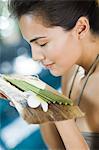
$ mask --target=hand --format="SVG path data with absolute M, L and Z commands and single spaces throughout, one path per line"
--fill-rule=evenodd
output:
M 16 106 L 12 103 L 14 102 L 9 102 L 10 106 L 14 107 Z
M 0 94 L 0 98 L 7 99 L 7 97 L 1 93 Z M 11 101 L 9 104 L 14 107 L 14 105 Z
M 0 98 L 7 99 L 7 97 L 0 92 Z

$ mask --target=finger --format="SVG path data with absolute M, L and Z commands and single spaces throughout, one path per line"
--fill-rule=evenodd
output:
M 9 102 L 10 105 L 14 107 L 16 106 L 11 102 Z
M 7 97 L 1 93 L 0 94 L 0 98 L 8 99 L 7 98 Z

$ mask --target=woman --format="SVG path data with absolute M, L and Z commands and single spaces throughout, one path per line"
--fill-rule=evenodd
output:
M 28 0 L 30 1 L 22 0 L 18 1 L 14 0 L 11 0 L 9 4 L 9 8 L 12 14 L 18 18 L 20 28 L 24 38 L 30 43 L 32 50 L 32 55 L 34 60 L 39 61 L 46 67 L 48 68 L 53 75 L 58 76 L 62 76 L 62 85 L 63 93 L 68 96 L 78 104 L 82 111 L 86 112 L 86 116 L 83 118 L 75 120 L 71 120 L 59 122 L 55 122 L 53 125 L 48 123 L 41 126 L 42 134 L 49 148 L 54 149 L 85 150 L 90 148 L 94 150 L 99 148 L 99 116 L 98 118 L 99 110 L 99 8 L 98 1 L 94 0 L 90 1 L 88 0 L 84 1 L 80 0 L 76 1 L 76 0 L 71 1 L 63 0 L 64 1 L 56 0 Z

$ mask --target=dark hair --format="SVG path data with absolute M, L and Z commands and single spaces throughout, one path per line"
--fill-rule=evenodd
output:
M 97 0 L 9 0 L 8 7 L 12 15 L 13 15 L 19 19 L 20 19 L 21 16 L 27 14 L 38 15 L 42 17 L 45 22 L 47 21 L 50 26 L 60 26 L 64 28 L 66 30 L 71 30 L 75 25 L 80 16 L 85 16 L 88 18 L 91 30 L 95 33 L 99 33 L 99 8 Z

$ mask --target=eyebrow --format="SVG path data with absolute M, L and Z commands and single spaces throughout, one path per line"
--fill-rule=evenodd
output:
M 43 38 L 47 38 L 45 37 L 37 37 L 35 38 L 30 40 L 30 44 L 31 43 L 37 40 Z

